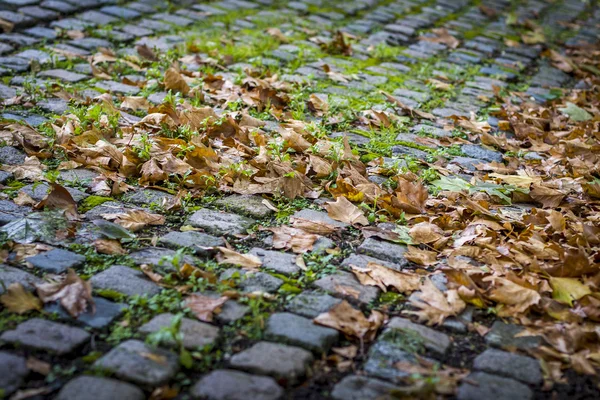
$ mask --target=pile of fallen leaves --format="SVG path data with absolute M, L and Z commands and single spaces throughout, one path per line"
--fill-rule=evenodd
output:
M 23 165 L 1 167 L 13 173 L 16 179 L 45 180 L 44 167 L 40 160 L 67 155 L 58 169 L 89 168 L 102 174 L 91 184 L 90 193 L 106 196 L 120 195 L 133 188 L 127 183 L 137 179 L 140 185 L 176 188 L 177 194 L 166 209 L 178 209 L 184 196 L 200 197 L 210 192 L 309 198 L 330 197 L 325 207 L 332 218 L 362 229 L 363 235 L 409 245 L 406 256 L 415 267 L 398 272 L 372 262 L 365 268 L 351 268 L 361 283 L 406 294 L 421 291 L 408 313 L 429 325 L 441 324 L 447 317 L 459 315 L 469 303 L 527 327 L 527 334 L 542 335 L 547 343 L 535 352 L 546 359 L 552 377 L 558 380 L 565 365 L 591 375 L 600 365 L 600 289 L 600 212 L 600 120 L 599 51 L 581 48 L 566 56 L 550 51 L 545 55 L 559 68 L 577 77 L 588 89 L 571 90 L 543 106 L 519 92 L 504 96 L 498 116 L 500 132 L 494 133 L 489 124 L 472 119 L 455 118 L 455 125 L 469 131 L 469 140 L 458 138 L 426 139 L 439 147 L 476 142 L 505 151 L 504 162 L 480 163 L 471 182 L 456 176 L 463 170 L 441 158 L 436 163 L 422 165 L 435 169 L 442 177 L 429 188 L 415 174 L 394 172 L 379 159 L 364 163 L 345 138 L 341 143 L 318 133 L 306 122 L 292 119 L 289 106 L 292 84 L 251 71 L 239 85 L 226 77 L 182 70 L 175 64 L 165 72 L 161 87 L 180 94 L 183 100 L 154 106 L 142 97 L 122 97 L 116 104 L 110 95 L 97 97 L 104 113 L 92 124 L 70 113 L 55 121 L 53 140 L 31 128 L 15 124 L 4 126 L 0 136 L 9 144 L 20 146 L 29 156 Z M 326 314 L 315 321 L 362 340 L 371 340 L 386 317 L 377 311 L 367 317 L 344 302 Z M 274 233 L 273 247 L 303 254 L 322 236 L 329 236 L 341 228 L 296 218 L 289 226 L 267 228 Z M 60 300 L 73 316 L 80 313 L 84 304 L 68 300 L 73 292 L 89 300 L 89 288 L 70 275 L 65 279 L 37 289 L 41 301 Z M 399 114 L 421 119 L 434 119 L 433 115 L 412 109 L 387 95 L 397 112 L 370 110 L 359 114 L 354 122 L 356 128 L 384 129 L 397 121 Z M 165 222 L 163 217 L 140 210 L 121 214 L 109 214 L 102 217 L 132 231 Z M 201 320 L 209 320 L 227 298 L 212 299 L 192 294 L 185 302 Z M 57 184 L 48 199 L 37 207 L 53 207 L 66 210 L 72 219 L 78 219 L 73 200 Z M 220 261 L 257 270 L 260 260 L 219 247 Z M 327 103 L 312 95 L 306 108 L 323 117 L 323 124 L 336 124 L 340 117 L 330 113 Z M 377 215 L 392 221 L 403 217 L 406 227 L 368 226 L 364 205 L 374 208 Z M 90 59 L 96 75 L 118 59 L 112 54 L 97 54 Z M 247 111 L 266 112 L 281 124 L 274 130 Z M 431 273 L 445 274 L 449 290 L 443 292 L 433 284 Z M 143 71 L 145 60 L 156 56 L 140 48 L 140 59 L 127 61 Z M 341 52 L 351 51 L 340 33 L 334 45 Z M 368 178 L 379 174 L 389 177 L 386 185 L 378 185 Z M 198 64 L 214 62 L 194 56 L 179 61 Z M 242 111 L 222 112 L 230 103 L 244 104 Z M 487 329 L 476 322 L 469 327 L 483 335 Z M 439 31 L 437 41 L 450 42 L 447 32 Z M 134 111 L 147 113 L 142 119 L 128 113 Z M 543 157 L 518 157 L 525 152 Z M 9 288 L 8 296 L 26 296 L 13 291 Z

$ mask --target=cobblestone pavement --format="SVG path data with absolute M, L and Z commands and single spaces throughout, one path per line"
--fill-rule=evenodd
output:
M 405 256 L 406 246 L 363 234 L 353 226 L 330 219 L 321 200 L 286 199 L 215 192 L 183 200 L 176 197 L 178 185 L 144 188 L 131 180 L 120 180 L 95 168 L 76 168 L 65 159 L 45 158 L 36 143 L 19 144 L 4 123 L 0 156 L 1 165 L 24 167 L 0 172 L 3 187 L 0 208 L 5 264 L 0 265 L 0 294 L 15 282 L 32 292 L 47 274 L 65 274 L 70 268 L 90 283 L 96 309 L 74 318 L 55 302 L 46 302 L 42 310 L 19 315 L 0 307 L 0 397 L 76 399 L 274 399 L 278 398 L 360 400 L 402 396 L 404 379 L 411 374 L 397 364 L 418 365 L 417 358 L 471 371 L 450 397 L 461 399 L 524 399 L 553 397 L 542 386 L 549 369 L 526 352 L 542 343 L 540 336 L 515 336 L 524 328 L 471 307 L 434 328 L 419 324 L 399 312 L 409 304 L 399 295 L 358 281 L 351 269 L 376 263 L 398 271 L 417 269 Z M 190 89 L 167 91 L 161 80 L 174 59 L 183 71 L 204 73 L 203 83 L 191 89 L 196 105 L 220 100 L 219 91 L 231 83 L 257 85 L 263 71 L 277 72 L 280 81 L 296 85 L 290 93 L 292 118 L 320 124 L 321 101 L 338 115 L 377 120 L 373 111 L 391 107 L 382 90 L 416 112 L 431 113 L 434 119 L 402 116 L 403 130 L 377 134 L 340 123 L 324 131 L 331 138 L 346 138 L 363 156 L 384 156 L 385 167 L 425 172 L 419 161 L 446 157 L 448 170 L 470 180 L 479 163 L 502 162 L 504 153 L 475 142 L 444 147 L 447 138 L 461 134 L 447 129 L 453 116 L 487 116 L 496 90 L 521 90 L 539 103 L 554 97 L 557 88 L 571 88 L 582 83 L 555 67 L 541 53 L 549 43 L 579 44 L 598 40 L 600 11 L 584 1 L 432 0 L 392 0 L 328 1 L 228 0 L 212 2 L 141 0 L 0 0 L 0 98 L 5 102 L 0 119 L 25 124 L 54 137 L 56 147 L 62 145 L 57 130 L 77 130 L 55 121 L 70 113 L 91 122 L 83 135 L 99 134 L 102 124 L 114 123 L 102 102 L 140 101 L 116 117 L 121 127 L 138 123 L 149 112 L 168 112 L 164 104 L 179 104 Z M 372 342 L 358 343 L 332 328 L 312 323 L 313 319 L 341 304 L 347 299 L 356 310 L 384 310 L 390 319 Z M 282 251 L 267 228 L 288 224 L 291 217 L 335 227 L 321 236 L 304 256 Z M 38 182 L 30 156 L 37 154 L 45 166 L 44 180 L 66 186 L 82 215 L 75 227 L 60 215 L 32 207 L 46 197 L 50 184 Z M 164 215 L 167 223 L 142 229 L 135 237 L 97 221 L 108 214 L 123 214 L 134 209 Z M 554 398 L 598 398 L 597 382 L 570 372 Z M 200 321 L 183 305 L 188 293 L 201 293 L 225 304 L 209 321 Z M 216 262 L 216 247 L 229 247 L 260 260 L 259 272 Z M 513 45 L 521 36 L 523 23 L 531 18 L 539 22 L 548 43 Z M 120 239 L 124 250 L 97 251 L 96 239 Z M 266 121 L 263 132 L 276 132 L 280 123 L 266 112 L 253 115 Z M 233 112 L 246 101 L 240 98 L 224 109 L 215 106 L 216 115 Z M 442 274 L 431 275 L 436 288 L 447 290 Z M 472 329 L 474 320 L 491 330 L 483 337 Z M 382 185 L 388 177 L 377 171 L 368 179 Z M 546 155 L 530 151 L 524 159 L 541 160 Z M 202 266 L 201 272 L 183 272 L 186 265 Z M 493 131 L 498 131 L 498 118 L 488 117 Z M 178 203 L 178 211 L 169 211 L 167 206 Z M 343 43 L 351 37 L 351 52 Z

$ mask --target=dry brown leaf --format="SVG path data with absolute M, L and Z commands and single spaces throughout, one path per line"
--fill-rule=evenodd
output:
M 42 301 L 30 292 L 25 289 L 20 283 L 13 283 L 6 289 L 6 293 L 0 296 L 0 301 L 8 311 L 19 314 L 23 314 L 33 310 L 42 311 Z
M 146 111 L 150 110 L 151 105 L 149 101 L 145 98 L 141 96 L 128 96 L 124 97 L 120 107 L 122 109 L 127 109 L 135 111 L 141 110 Z
M 127 254 L 127 251 L 123 248 L 118 240 L 108 239 L 96 239 L 93 244 L 97 252 L 102 254 L 115 255 L 120 255 Z
M 228 297 L 224 296 L 216 298 L 206 296 L 199 294 L 191 294 L 186 299 L 185 304 L 199 320 L 207 322 L 212 322 L 214 313 L 218 313 L 223 304 L 225 304 L 229 299 Z
M 220 252 L 217 256 L 217 260 L 219 264 L 229 264 L 238 265 L 248 270 L 257 270 L 263 264 L 260 258 L 254 255 L 250 254 L 242 254 L 229 249 L 225 247 L 216 247 Z
M 385 319 L 385 315 L 378 311 L 373 310 L 367 319 L 362 312 L 352 307 L 348 302 L 344 300 L 327 312 L 321 314 L 314 319 L 315 323 L 335 329 L 349 336 L 357 338 L 364 342 L 368 342 L 373 340 Z
M 301 229 L 294 228 L 283 225 L 283 226 L 267 229 L 273 233 L 273 248 L 278 249 L 284 249 L 291 250 L 295 253 L 303 253 L 312 250 L 314 243 L 318 240 L 319 236 L 305 231 Z
M 425 222 L 422 222 L 412 227 L 409 231 L 409 235 L 413 240 L 416 244 L 423 243 L 427 244 L 435 242 L 444 237 L 443 232 L 437 225 Z
M 326 236 L 340 229 L 338 227 L 328 224 L 324 222 L 314 221 L 302 218 L 290 217 L 291 226 L 294 228 L 300 229 L 308 233 Z
M 38 209 L 42 209 L 45 207 L 53 209 L 58 209 L 64 211 L 64 214 L 68 220 L 77 220 L 79 216 L 77 209 L 77 204 L 67 189 L 60 185 L 55 183 L 53 183 L 49 194 L 33 208 Z
M 414 246 L 408 246 L 408 250 L 404 253 L 404 257 L 408 260 L 422 266 L 429 266 L 433 265 L 437 263 L 437 253 L 433 251 L 425 250 L 419 248 Z
M 544 186 L 533 184 L 531 191 L 529 192 L 529 196 L 535 201 L 540 203 L 545 208 L 554 208 L 558 207 L 566 195 L 560 191 Z
M 351 224 L 367 225 L 370 223 L 364 215 L 363 211 L 349 201 L 344 196 L 340 196 L 333 202 L 326 203 L 324 207 L 328 212 L 329 217 L 335 220 Z
M 166 90 L 172 90 L 177 92 L 181 92 L 182 94 L 186 95 L 191 91 L 189 86 L 181 74 L 174 68 L 170 66 L 165 73 L 163 83 Z
M 21 206 L 33 206 L 37 204 L 38 202 L 32 198 L 26 193 L 23 191 L 19 191 L 18 195 L 13 200 L 14 203 Z
M 66 276 L 59 276 L 53 281 L 45 283 L 36 284 L 37 293 L 40 299 L 45 303 L 59 301 L 62 306 L 72 317 L 76 318 L 90 308 L 92 312 L 95 312 L 95 305 L 92 296 L 92 288 L 90 283 L 81 279 L 73 269 L 69 269 Z
M 362 285 L 378 286 L 382 291 L 387 292 L 387 287 L 393 287 L 400 293 L 410 293 L 419 289 L 420 285 L 421 277 L 414 272 L 398 271 L 369 261 L 367 267 L 363 267 L 351 266 L 353 272 Z
M 417 297 L 410 300 L 411 305 L 420 309 L 419 311 L 403 311 L 403 314 L 414 315 L 418 317 L 420 322 L 425 322 L 429 325 L 441 325 L 445 319 L 451 316 L 455 316 L 462 312 L 466 306 L 465 302 L 460 298 L 457 290 L 449 290 L 445 292 L 440 291 L 429 278 L 425 278 L 421 286 Z
M 32 157 L 27 157 L 23 163 L 19 165 L 2 165 L 2 170 L 13 173 L 15 180 L 30 180 L 36 182 L 45 180 L 44 173 L 45 167 L 39 160 L 36 156 L 30 156 Z
M 529 287 L 526 287 L 506 278 L 494 276 L 490 276 L 483 279 L 484 282 L 490 282 L 492 286 L 487 297 L 501 304 L 503 306 L 498 308 L 498 316 L 516 316 L 527 312 L 532 306 L 536 305 L 540 302 L 541 298 L 540 294 L 535 290 Z
M 114 220 L 114 222 L 131 231 L 134 232 L 138 231 L 150 225 L 156 226 L 157 225 L 163 225 L 165 222 L 165 217 L 159 214 L 152 214 L 142 210 L 129 210 L 125 213 L 105 214 L 101 214 L 101 217 L 108 220 Z

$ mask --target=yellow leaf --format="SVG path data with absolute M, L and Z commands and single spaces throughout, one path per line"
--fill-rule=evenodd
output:
M 217 257 L 219 264 L 232 264 L 241 266 L 246 269 L 255 270 L 259 268 L 263 264 L 260 258 L 254 255 L 250 254 L 242 254 L 229 249 L 225 247 L 215 247 L 221 252 Z
M 21 314 L 34 310 L 42 310 L 42 301 L 29 292 L 19 283 L 13 283 L 7 288 L 6 293 L 0 296 L 0 302 L 11 312 Z
M 559 302 L 573 306 L 573 301 L 578 300 L 587 295 L 592 293 L 589 287 L 582 283 L 578 279 L 572 278 L 558 278 L 550 277 L 550 285 L 553 290 L 552 297 Z
M 328 212 L 329 217 L 335 220 L 351 224 L 369 225 L 369 223 L 363 212 L 356 206 L 349 201 L 345 197 L 341 196 L 337 198 L 335 202 L 328 202 L 325 206 Z

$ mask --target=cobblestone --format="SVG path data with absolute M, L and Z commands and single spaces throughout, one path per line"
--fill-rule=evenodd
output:
M 350 269 L 376 263 L 392 270 L 429 277 L 446 297 L 457 284 L 444 271 L 468 260 L 447 250 L 471 229 L 504 234 L 511 219 L 504 213 L 492 222 L 476 205 L 497 213 L 488 192 L 476 191 L 480 184 L 507 183 L 498 177 L 543 166 L 554 172 L 560 150 L 569 145 L 569 167 L 578 170 L 578 179 L 558 187 L 575 216 L 589 204 L 573 201 L 573 188 L 592 176 L 581 171 L 594 156 L 563 132 L 565 117 L 536 121 L 545 135 L 523 144 L 524 130 L 514 137 L 510 116 L 497 112 L 498 98 L 511 96 L 512 105 L 542 103 L 575 86 L 584 99 L 592 92 L 588 65 L 568 67 L 560 58 L 571 56 L 577 43 L 597 46 L 600 18 L 595 1 L 417 0 L 312 1 L 226 0 L 203 4 L 196 1 L 0 0 L 0 99 L 3 104 L 0 155 L 1 296 L 15 282 L 36 296 L 34 284 L 71 268 L 91 285 L 96 306 L 74 319 L 56 302 L 44 303 L 43 310 L 14 315 L 4 304 L 0 313 L 0 397 L 49 387 L 40 397 L 67 399 L 141 398 L 160 396 L 164 387 L 178 388 L 180 398 L 270 400 L 288 398 L 380 399 L 418 387 L 421 381 L 398 367 L 397 362 L 434 367 L 433 381 L 448 366 L 472 369 L 454 394 L 459 400 L 480 398 L 519 399 L 566 396 L 563 382 L 543 393 L 540 362 L 521 354 L 543 345 L 541 336 L 521 336 L 522 327 L 486 317 L 472 306 L 432 327 L 400 317 L 426 289 L 409 294 L 360 283 Z M 376 310 L 387 315 L 364 354 L 348 359 L 344 352 L 366 344 L 348 334 L 339 344 L 340 332 L 314 323 L 313 319 L 340 304 L 345 298 L 368 318 Z M 399 183 L 400 177 L 424 184 L 429 193 L 425 208 L 448 207 L 447 215 L 427 221 L 443 228 L 445 237 L 439 242 L 406 246 L 408 229 L 428 216 L 410 214 L 407 205 L 415 201 Z M 133 210 L 164 215 L 166 223 L 112 239 L 104 214 L 125 214 Z M 77 203 L 80 219 L 66 220 L 62 210 L 37 210 L 27 196 L 37 203 L 48 195 L 49 181 L 63 184 Z M 189 293 L 230 298 L 214 315 L 214 324 L 198 321 L 185 305 Z M 296 226 L 298 219 L 327 224 L 306 253 L 303 244 L 316 238 L 307 234 L 274 243 L 271 228 Z M 368 226 L 336 220 L 320 206 L 344 195 L 368 218 Z M 180 368 L 188 354 L 168 339 L 155 348 L 136 339 L 168 337 L 174 315 L 182 315 L 181 342 L 203 370 Z M 433 181 L 455 176 L 470 182 L 470 194 L 441 204 Z M 257 271 L 240 263 L 219 264 L 217 246 L 262 259 Z M 51 381 L 23 363 L 31 356 L 73 372 Z M 581 378 L 570 370 L 564 374 L 572 391 L 591 388 L 581 396 L 598 397 L 596 378 Z M 526 220 L 541 237 L 563 238 L 556 229 L 543 226 L 547 210 L 536 204 L 536 217 Z M 164 75 L 171 66 L 186 84 L 170 85 Z M 435 263 L 418 259 L 422 250 L 436 251 Z M 487 119 L 486 134 L 464 127 Z M 584 316 L 588 299 L 575 299 L 579 317 Z M 19 125 L 31 125 L 41 136 L 22 134 Z M 488 274 L 481 254 L 472 256 L 483 274 Z M 472 327 L 491 328 L 483 339 L 472 332 Z M 594 241 L 589 226 L 583 225 L 585 241 Z M 491 239 L 490 234 L 472 239 L 467 246 Z M 457 227 L 477 213 L 476 224 Z M 403 103 L 403 108 L 386 99 L 382 91 Z M 511 199 L 516 204 L 527 196 L 520 192 Z M 192 278 L 183 264 L 198 268 Z M 393 200 L 378 195 L 388 188 Z M 511 231 L 520 234 L 521 225 L 513 224 Z M 502 231 L 489 225 L 501 220 Z

